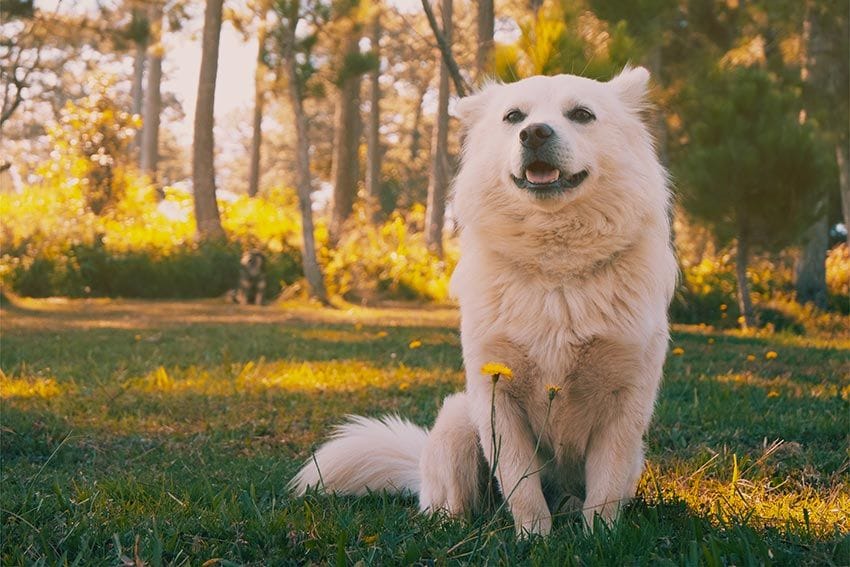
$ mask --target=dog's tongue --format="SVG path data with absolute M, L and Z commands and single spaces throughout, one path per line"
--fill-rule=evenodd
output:
M 547 184 L 552 183 L 558 180 L 561 172 L 558 169 L 543 165 L 539 165 L 535 167 L 529 167 L 526 171 L 526 179 L 533 184 Z

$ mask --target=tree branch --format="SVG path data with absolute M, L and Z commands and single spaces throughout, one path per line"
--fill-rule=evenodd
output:
M 466 95 L 471 89 L 461 75 L 451 52 L 450 47 L 447 43 L 439 27 L 432 9 L 429 0 L 421 0 L 422 5 L 428 20 L 429 24 L 437 42 L 442 58 L 448 69 L 458 95 L 462 97 Z

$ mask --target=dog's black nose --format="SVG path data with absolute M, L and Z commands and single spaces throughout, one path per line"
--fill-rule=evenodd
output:
M 554 133 L 551 127 L 544 123 L 536 123 L 528 126 L 521 130 L 519 134 L 520 139 L 523 146 L 533 149 L 540 148 Z

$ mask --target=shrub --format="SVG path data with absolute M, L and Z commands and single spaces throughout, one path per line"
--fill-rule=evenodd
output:
M 282 285 L 300 278 L 299 229 L 291 191 L 275 190 L 263 199 L 240 198 L 230 203 L 222 203 L 224 222 L 231 238 L 225 242 L 199 243 L 194 240 L 194 224 L 191 217 L 191 196 L 167 187 L 164 201 L 157 203 L 153 190 L 136 176 L 126 176 L 121 198 L 109 210 L 97 215 L 87 207 L 83 186 L 64 178 L 56 183 L 27 188 L 21 195 L 0 195 L 0 215 L 5 219 L 0 241 L 0 279 L 18 294 L 39 297 L 57 295 L 74 297 L 91 296 L 154 298 L 187 298 L 220 296 L 237 284 L 240 255 L 245 248 L 258 249 L 267 255 L 268 295 L 278 294 Z
M 826 275 L 828 295 L 828 306 L 830 311 L 836 311 L 846 315 L 850 313 L 850 248 L 846 243 L 842 243 L 829 250 L 826 262 Z
M 378 298 L 423 299 L 441 301 L 447 299 L 449 279 L 457 260 L 457 251 L 449 244 L 444 261 L 438 258 L 427 249 L 422 228 L 424 224 L 424 207 L 415 204 L 408 213 L 394 212 L 386 222 L 376 227 L 369 221 L 366 211 L 361 208 L 357 209 L 348 230 L 334 249 L 328 247 L 328 234 L 325 226 L 320 224 L 317 234 L 321 259 L 325 267 L 326 284 L 330 293 L 340 295 L 352 300 Z
M 830 333 L 847 324 L 846 316 L 850 307 L 848 292 L 850 273 L 850 255 L 845 243 L 830 250 L 826 263 L 826 274 L 830 303 L 828 310 L 824 313 L 811 306 L 801 306 L 795 300 L 790 256 L 784 254 L 775 259 L 765 257 L 753 261 L 748 268 L 747 275 L 750 282 L 756 316 L 760 325 L 776 331 L 798 334 L 817 329 Z M 705 258 L 696 265 L 683 267 L 681 281 L 673 300 L 670 313 L 672 322 L 695 324 L 705 323 L 721 328 L 737 328 L 739 312 L 735 294 L 736 286 L 734 261 L 727 253 L 716 257 Z

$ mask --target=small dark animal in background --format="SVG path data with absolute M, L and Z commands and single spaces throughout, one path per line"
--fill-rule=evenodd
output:
M 239 280 L 238 286 L 234 295 L 234 301 L 240 304 L 244 305 L 252 303 L 256 305 L 262 305 L 264 300 L 264 296 L 266 285 L 266 256 L 261 252 L 256 250 L 244 251 L 240 261 Z

